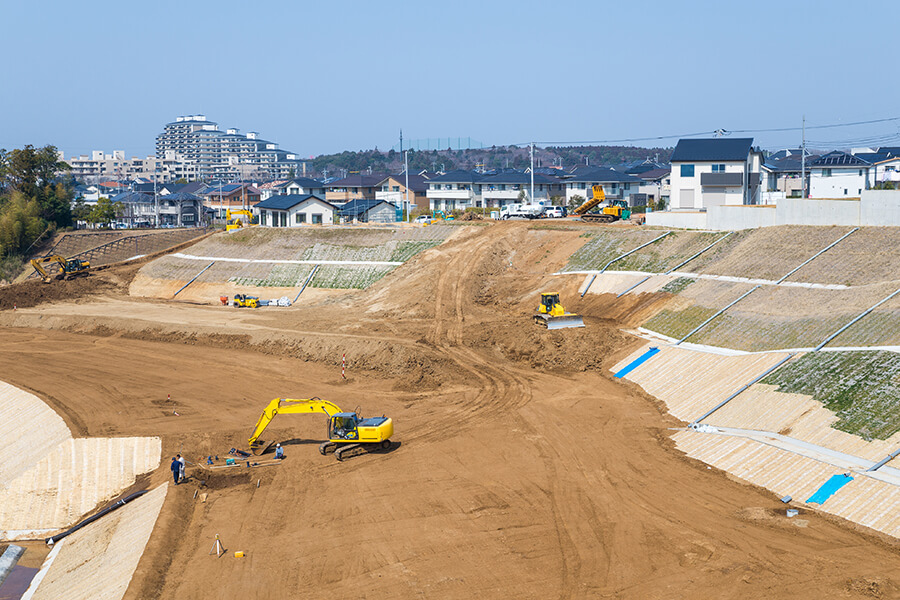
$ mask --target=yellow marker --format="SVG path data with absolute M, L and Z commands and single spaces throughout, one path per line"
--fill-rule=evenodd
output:
M 240 558 L 244 557 L 244 552 L 242 551 L 237 551 L 233 554 L 236 558 Z

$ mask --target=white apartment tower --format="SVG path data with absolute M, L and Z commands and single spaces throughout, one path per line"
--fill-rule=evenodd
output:
M 164 130 L 156 139 L 156 155 L 161 158 L 168 152 L 173 152 L 195 167 L 198 179 L 233 180 L 240 178 L 288 178 L 293 170 L 295 176 L 302 172 L 302 163 L 296 154 L 277 148 L 277 144 L 259 138 L 259 134 L 254 131 L 242 136 L 237 129 L 220 130 L 218 124 L 209 120 L 203 115 L 178 116 L 175 121 L 165 125 Z

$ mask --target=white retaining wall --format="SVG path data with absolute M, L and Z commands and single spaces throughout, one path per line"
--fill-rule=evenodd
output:
M 811 199 L 787 198 L 778 201 L 777 206 L 712 206 L 706 211 L 669 211 L 646 213 L 646 225 L 689 229 L 736 230 L 778 225 L 849 226 L 900 226 L 900 190 L 865 190 L 860 198 Z

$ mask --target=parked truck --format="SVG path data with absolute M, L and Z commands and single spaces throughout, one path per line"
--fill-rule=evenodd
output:
M 503 220 L 514 218 L 520 218 L 533 219 L 540 218 L 545 210 L 545 206 L 541 203 L 524 204 L 518 203 L 512 203 L 501 208 L 499 218 Z

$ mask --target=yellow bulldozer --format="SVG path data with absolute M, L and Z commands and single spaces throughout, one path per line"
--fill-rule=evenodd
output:
M 587 200 L 581 205 L 573 210 L 573 214 L 577 215 L 585 222 L 597 222 L 610 223 L 620 220 L 626 220 L 631 218 L 631 212 L 627 203 L 623 200 L 610 200 L 606 206 L 602 206 L 597 212 L 591 212 L 597 207 L 601 205 L 606 199 L 604 189 L 599 185 L 592 186 L 592 198 Z
M 250 451 L 257 455 L 263 454 L 274 442 L 267 443 L 259 439 L 266 428 L 278 414 L 309 414 L 322 413 L 328 417 L 327 432 L 327 441 L 320 443 L 319 450 L 323 456 L 333 452 L 338 461 L 355 455 L 380 449 L 387 450 L 393 446 L 390 438 L 394 432 L 392 419 L 385 416 L 364 418 L 359 415 L 359 409 L 353 412 L 343 412 L 337 405 L 316 397 L 308 399 L 275 398 L 267 405 L 259 419 L 249 440 Z
M 535 322 L 546 327 L 550 330 L 566 328 L 571 328 L 584 327 L 583 319 L 580 315 L 566 312 L 560 303 L 558 293 L 542 293 L 540 304 L 533 317 Z
M 52 255 L 37 259 L 32 259 L 30 262 L 35 271 L 42 279 L 44 283 L 49 283 L 54 279 L 60 280 L 65 279 L 71 279 L 80 276 L 86 276 L 90 267 L 89 261 L 76 258 L 67 259 L 58 255 Z M 52 275 L 44 266 L 54 263 L 59 264 L 59 271 Z

